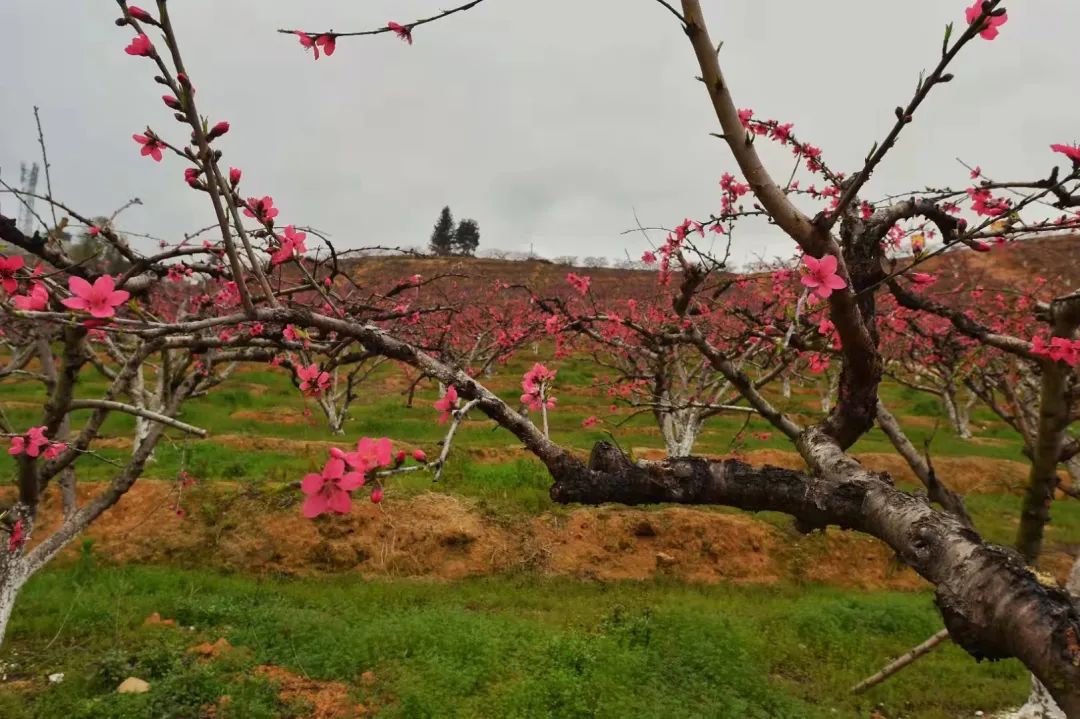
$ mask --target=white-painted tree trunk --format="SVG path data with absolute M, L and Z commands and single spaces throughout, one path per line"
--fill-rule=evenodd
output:
M 947 388 L 941 395 L 946 412 L 951 425 L 958 436 L 963 439 L 972 439 L 972 434 L 970 428 L 970 411 L 971 405 L 967 403 L 958 402 L 954 392 Z
M 133 404 L 137 407 L 152 411 L 160 410 L 156 402 L 150 403 L 146 401 L 144 369 L 141 365 L 135 372 L 130 385 L 130 394 Z M 135 434 L 132 449 L 133 454 L 137 452 L 141 444 L 150 433 L 152 422 L 140 416 L 135 416 Z M 152 453 L 147 462 L 155 461 Z
M 696 411 L 677 411 L 662 413 L 661 431 L 665 444 L 665 450 L 668 457 L 683 457 L 690 456 L 701 428 L 701 422 Z
M 20 558 L 8 559 L 5 565 L 0 571 L 0 646 L 2 646 L 6 633 L 6 628 L 11 617 L 15 602 L 20 590 L 25 584 L 29 575 L 24 561 Z

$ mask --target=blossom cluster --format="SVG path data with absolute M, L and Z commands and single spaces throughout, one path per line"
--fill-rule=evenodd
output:
M 44 457 L 46 459 L 52 459 L 56 457 L 68 447 L 65 443 L 52 442 L 45 436 L 46 426 L 31 427 L 25 434 L 11 438 L 8 454 L 12 456 L 24 455 L 30 458 Z

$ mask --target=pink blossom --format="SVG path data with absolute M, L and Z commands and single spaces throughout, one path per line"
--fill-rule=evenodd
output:
M 812 289 L 814 294 L 824 299 L 829 297 L 833 292 L 847 287 L 846 281 L 837 274 L 837 257 L 828 254 L 819 260 L 806 254 L 803 260 L 807 273 L 802 276 L 801 281 L 803 285 Z
M 557 373 L 550 370 L 540 363 L 536 363 L 523 377 L 522 382 L 523 393 L 520 398 L 521 402 L 532 411 L 538 411 L 545 406 L 549 409 L 554 409 L 556 399 L 548 395 L 548 391 Z
M 1080 145 L 1054 144 L 1050 146 L 1052 151 L 1063 154 L 1070 159 L 1073 163 L 1080 164 Z
M 230 167 L 229 173 L 229 177 L 230 183 L 234 186 L 238 185 L 241 179 L 242 173 L 240 169 L 234 167 Z
M 27 295 L 16 295 L 12 297 L 13 303 L 17 309 L 25 311 L 43 311 L 47 308 L 49 296 L 44 284 L 35 281 Z
M 534 392 L 538 390 L 540 385 L 552 382 L 555 378 L 557 373 L 547 368 L 542 363 L 535 363 L 533 367 L 524 374 L 522 384 L 523 389 L 527 392 Z
M 981 166 L 976 166 L 970 173 L 970 179 L 976 179 L 980 177 L 982 173 Z
M 396 34 L 401 39 L 412 45 L 413 41 L 410 27 L 403 26 L 396 22 L 391 21 L 387 23 L 387 28 Z
M 73 296 L 62 300 L 62 304 L 70 309 L 88 311 L 92 317 L 102 319 L 114 316 L 116 307 L 121 305 L 129 299 L 130 293 L 123 290 L 115 290 L 115 280 L 110 275 L 101 275 L 92 285 L 85 279 L 75 276 L 69 277 L 68 286 Z
M 307 251 L 305 241 L 306 237 L 306 233 L 296 231 L 295 226 L 289 225 L 285 229 L 283 238 L 279 238 L 281 244 L 277 252 L 272 255 L 271 259 L 272 265 L 278 265 L 292 258 L 292 257 L 301 255 Z
M 133 139 L 143 146 L 140 154 L 143 156 L 150 156 L 154 161 L 161 162 L 163 155 L 161 150 L 165 147 L 164 143 L 153 135 L 147 135 L 133 134 Z
M 15 523 L 10 533 L 8 544 L 8 552 L 13 554 L 21 549 L 26 540 L 24 529 L 24 524 L 21 516 Z
M 829 356 L 818 353 L 812 353 L 809 357 L 809 368 L 812 373 L 819 374 L 828 369 L 829 365 Z
M 67 443 L 50 443 L 42 455 L 47 461 L 55 458 L 60 455 L 63 451 L 67 449 Z
M 329 388 L 331 379 L 329 373 L 324 371 L 320 371 L 319 365 L 314 363 L 307 367 L 298 367 L 295 372 L 301 381 L 299 388 L 304 395 L 314 396 L 319 394 Z
M 985 18 L 979 35 L 986 40 L 994 40 L 999 34 L 998 27 L 1006 23 L 1008 19 L 1007 13 L 1003 13 L 998 16 L 992 16 Z M 983 0 L 975 0 L 974 4 L 966 9 L 966 19 L 969 25 L 977 21 L 983 13 Z
M 452 411 L 456 408 L 456 404 L 458 399 L 458 394 L 456 388 L 451 384 L 447 389 L 443 397 L 434 403 L 434 408 L 442 412 L 437 423 L 444 424 L 450 419 Z
M 98 226 L 94 225 L 89 225 L 87 232 L 90 236 L 98 236 L 102 230 Z
M 33 427 L 28 430 L 25 435 L 18 436 L 11 439 L 11 444 L 8 451 L 9 455 L 16 456 L 23 454 L 34 459 L 39 456 L 43 447 L 47 446 L 49 441 L 45 436 L 46 427 L 44 426 Z
M 749 126 L 750 122 L 754 114 L 752 109 L 738 109 L 738 115 L 740 122 L 744 128 Z
M 771 129 L 770 136 L 772 139 L 785 144 L 790 140 L 791 131 L 793 128 L 793 123 L 787 123 L 783 124 L 777 124 Z
M 377 504 L 381 503 L 384 497 L 384 493 L 382 487 L 376 487 L 371 491 L 370 499 L 372 503 Z
M 421 449 L 417 449 L 413 451 L 412 456 L 415 461 L 421 463 L 426 463 L 427 459 L 426 453 Z
M 1038 336 L 1033 339 L 1031 353 L 1037 356 L 1047 357 L 1051 360 L 1056 362 L 1060 361 L 1074 367 L 1080 364 L 1080 342 L 1061 337 L 1052 337 L 1048 346 L 1043 337 Z
M 248 198 L 244 211 L 244 216 L 255 218 L 264 222 L 272 219 L 278 216 L 279 210 L 273 206 L 273 198 L 269 196 L 265 196 L 262 198 Z
M 926 285 L 933 284 L 937 279 L 934 275 L 927 273 L 917 272 L 912 275 L 913 282 L 919 285 Z
M 351 508 L 351 497 L 348 493 L 364 485 L 364 475 L 360 472 L 345 472 L 346 464 L 342 459 L 331 458 L 324 467 L 321 473 L 311 473 L 305 476 L 301 483 L 301 489 L 307 496 L 302 509 L 303 515 L 308 518 L 314 518 L 329 511 L 341 514 L 347 513 Z
M 154 51 L 154 47 L 148 37 L 141 33 L 137 35 L 125 49 L 125 52 L 130 55 L 147 57 L 153 55 Z
M 984 188 L 970 188 L 966 191 L 973 203 L 973 209 L 978 215 L 993 216 L 997 216 L 1003 214 L 1009 210 L 1009 203 L 1007 199 L 1001 198 L 994 198 L 989 190 Z
M 594 426 L 598 424 L 599 420 L 594 414 L 584 419 L 581 424 L 583 428 L 589 428 Z
M 23 268 L 25 263 L 23 257 L 17 255 L 8 257 L 0 256 L 0 284 L 6 292 L 10 294 L 15 292 L 18 287 L 18 283 L 15 277 L 15 272 Z
M 324 34 L 317 37 L 315 41 L 316 45 L 322 47 L 323 51 L 327 57 L 332 56 L 336 48 L 336 36 L 328 34 Z
M 198 186 L 198 179 L 201 171 L 193 167 L 185 168 L 184 174 L 185 182 L 190 186 L 194 188 Z
M 306 49 L 312 50 L 314 55 L 314 59 L 318 60 L 320 56 L 320 51 L 315 37 L 300 31 L 296 31 L 294 34 L 298 37 L 300 44 Z
M 651 251 L 645 251 L 641 257 L 641 261 L 648 264 L 654 264 L 657 260 L 656 255 Z
M 580 294 L 585 295 L 588 293 L 591 281 L 591 278 L 587 276 L 580 276 L 572 272 L 569 272 L 566 277 L 567 282 L 571 284 Z
M 165 105 L 171 109 L 179 111 L 183 109 L 179 99 L 174 96 L 170 95 L 163 95 L 161 99 Z
M 356 451 L 345 455 L 344 459 L 350 466 L 358 471 L 366 473 L 382 467 L 390 466 L 393 461 L 393 452 L 391 440 L 385 437 L 378 439 L 363 437 L 357 443 Z

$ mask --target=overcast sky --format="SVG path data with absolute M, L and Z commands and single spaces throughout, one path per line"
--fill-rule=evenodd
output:
M 636 224 L 669 226 L 719 210 L 719 175 L 735 167 L 722 143 L 707 134 L 718 129 L 685 36 L 656 0 L 488 0 L 469 12 L 416 30 L 412 48 L 390 35 L 340 40 L 335 56 L 315 61 L 277 27 L 349 31 L 432 15 L 453 0 L 188 0 L 170 3 L 202 113 L 232 122 L 232 133 L 218 142 L 228 164 L 243 168 L 245 195 L 272 194 L 286 222 L 323 228 L 343 248 L 372 244 L 425 245 L 441 206 L 480 222 L 481 245 L 548 255 L 640 256 L 645 238 L 620 234 Z M 186 189 L 177 157 L 158 164 L 140 156 L 130 136 L 147 125 L 180 143 L 186 135 L 163 106 L 148 61 L 124 54 L 130 31 L 115 27 L 116 4 L 107 0 L 0 0 L 0 173 L 17 182 L 19 162 L 37 158 L 32 105 L 42 108 L 56 195 L 86 214 L 107 214 L 133 196 L 145 203 L 123 214 L 123 229 L 173 238 L 213 220 L 204 196 Z M 814 3 L 773 0 L 705 0 L 705 10 L 738 106 L 793 123 L 800 137 L 823 148 L 832 167 L 850 172 L 893 122 L 893 108 L 909 99 L 920 69 L 934 65 L 947 21 L 963 22 L 965 0 L 823 0 Z M 956 81 L 935 91 L 869 188 L 868 196 L 929 185 L 965 185 L 967 174 L 954 158 L 977 162 L 995 179 L 1043 177 L 1053 163 L 1049 143 L 1080 141 L 1079 1 L 1029 0 L 1008 4 L 1010 19 L 995 42 L 976 41 L 955 64 Z M 736 259 L 790 254 L 792 245 L 767 227 L 744 233 L 735 249 Z M 778 176 L 791 170 L 787 155 L 777 151 L 766 156 Z M 0 197 L 5 213 L 17 210 L 9 198 Z

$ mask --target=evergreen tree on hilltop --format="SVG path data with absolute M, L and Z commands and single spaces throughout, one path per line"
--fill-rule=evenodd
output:
M 471 219 L 463 219 L 459 224 L 455 233 L 454 243 L 457 254 L 470 256 L 474 255 L 478 247 L 480 235 L 477 221 Z
M 432 254 L 439 256 L 448 256 L 453 253 L 455 240 L 455 227 L 450 209 L 447 205 L 442 211 L 431 236 L 429 248 Z

